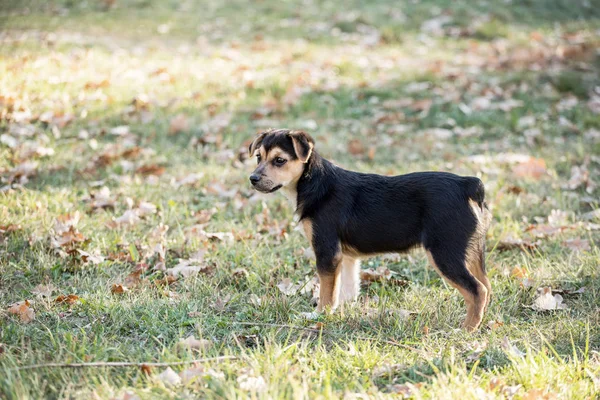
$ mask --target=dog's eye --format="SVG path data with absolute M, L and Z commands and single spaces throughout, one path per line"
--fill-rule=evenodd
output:
M 256 155 L 257 163 L 260 163 L 261 159 L 261 156 L 260 155 Z
M 281 166 L 283 165 L 288 161 L 280 157 L 276 157 L 274 161 L 276 166 Z

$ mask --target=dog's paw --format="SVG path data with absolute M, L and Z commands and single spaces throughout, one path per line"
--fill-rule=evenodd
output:
M 310 320 L 317 320 L 322 314 L 322 313 L 314 311 L 312 312 L 302 312 L 299 314 L 299 318 L 301 319 Z

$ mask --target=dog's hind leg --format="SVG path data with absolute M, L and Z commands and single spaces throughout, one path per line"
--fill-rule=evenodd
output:
M 464 261 L 453 260 L 445 254 L 443 249 L 435 248 L 437 249 L 428 249 L 427 253 L 430 263 L 450 285 L 456 288 L 464 298 L 467 310 L 467 315 L 462 327 L 469 332 L 475 331 L 481 323 L 484 314 L 488 296 L 486 286 L 472 275 L 467 268 Z
M 359 294 L 360 286 L 360 260 L 346 255 L 344 255 L 340 264 L 341 274 L 340 297 L 340 303 L 349 302 L 356 300 Z
M 486 287 L 487 291 L 485 310 L 486 311 L 491 300 L 492 292 L 492 287 L 486 272 L 485 265 L 485 240 L 481 239 L 477 244 L 467 250 L 466 263 L 469 270 L 474 277 Z
M 477 222 L 475 231 L 472 235 L 469 245 L 466 250 L 466 255 L 465 257 L 468 269 L 474 275 L 476 279 L 483 283 L 487 290 L 487 296 L 485 309 L 486 311 L 491 300 L 492 290 L 491 284 L 487 276 L 485 264 L 485 240 L 486 234 L 491 222 L 492 215 L 485 203 L 479 204 L 470 199 L 469 204 Z

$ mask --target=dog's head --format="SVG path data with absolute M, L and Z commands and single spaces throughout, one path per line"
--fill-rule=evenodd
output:
M 305 166 L 312 154 L 315 141 L 305 132 L 280 129 L 282 130 L 269 130 L 258 134 L 249 147 L 249 155 L 256 158 L 258 166 L 250 176 L 251 183 L 259 192 L 271 193 L 281 188 L 296 184 L 304 172 Z

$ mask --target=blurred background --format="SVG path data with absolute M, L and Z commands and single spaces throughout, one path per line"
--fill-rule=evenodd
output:
M 600 2 L 596 0 L 383 0 L 377 1 L 191 0 L 1 0 L 0 5 L 0 307 L 34 297 L 35 320 L 25 323 L 3 316 L 0 337 L 0 362 L 7 366 L 54 360 L 150 360 L 176 357 L 173 343 L 195 331 L 224 345 L 225 353 L 238 351 L 230 336 L 233 321 L 246 320 L 286 323 L 293 313 L 312 310 L 309 296 L 295 292 L 314 272 L 307 241 L 294 229 L 292 210 L 282 196 L 258 196 L 247 182 L 255 160 L 247 160 L 247 144 L 258 131 L 268 128 L 302 129 L 314 136 L 319 153 L 350 169 L 388 174 L 434 169 L 481 177 L 495 217 L 488 239 L 490 273 L 497 298 L 488 315 L 503 335 L 537 346 L 536 332 L 543 331 L 560 354 L 572 354 L 568 331 L 576 344 L 599 343 L 598 276 L 600 141 Z M 459 324 L 463 307 L 455 293 L 426 268 L 426 259 L 419 254 L 392 258 L 377 258 L 364 266 L 411 281 L 407 290 L 376 283 L 363 290 L 365 300 L 387 298 L 386 306 L 416 311 L 407 323 L 383 316 L 379 320 L 349 313 L 353 333 L 371 334 L 371 327 L 434 352 L 444 350 L 443 336 L 424 336 L 431 328 L 450 331 Z M 0 386 L 13 396 L 76 395 L 70 384 L 80 372 L 46 372 L 0 377 Z M 559 319 L 520 307 L 532 303 L 536 288 L 543 284 L 570 290 L 588 288 Z M 308 365 L 304 370 L 281 369 L 283 376 L 267 378 L 269 388 L 305 387 L 313 395 L 323 390 L 318 369 Z M 320 366 L 328 366 L 337 395 L 358 384 L 361 372 L 347 372 L 324 354 Z M 429 381 L 429 366 L 417 366 L 380 383 Z M 489 368 L 505 365 L 506 358 L 493 336 L 489 347 L 497 346 L 481 363 Z M 129 385 L 136 376 L 136 372 L 106 375 L 108 388 Z M 238 366 L 227 367 L 230 386 L 209 386 L 217 393 L 235 393 Z M 49 290 L 50 296 L 75 294 L 72 305 L 37 299 Z M 100 369 L 76 386 L 94 390 Z M 374 364 L 385 361 L 385 351 L 369 353 Z M 272 358 L 257 351 L 258 365 L 271 365 Z M 57 383 L 53 388 L 27 384 L 41 379 Z M 414 364 L 416 355 L 406 351 L 397 356 Z M 563 381 L 555 376 L 540 378 L 544 385 Z M 348 322 L 327 322 L 344 333 Z M 440 386 L 438 394 L 461 389 Z M 586 390 L 595 386 L 583 375 Z M 520 374 L 504 371 L 508 380 Z M 215 292 L 225 301 L 213 303 Z

